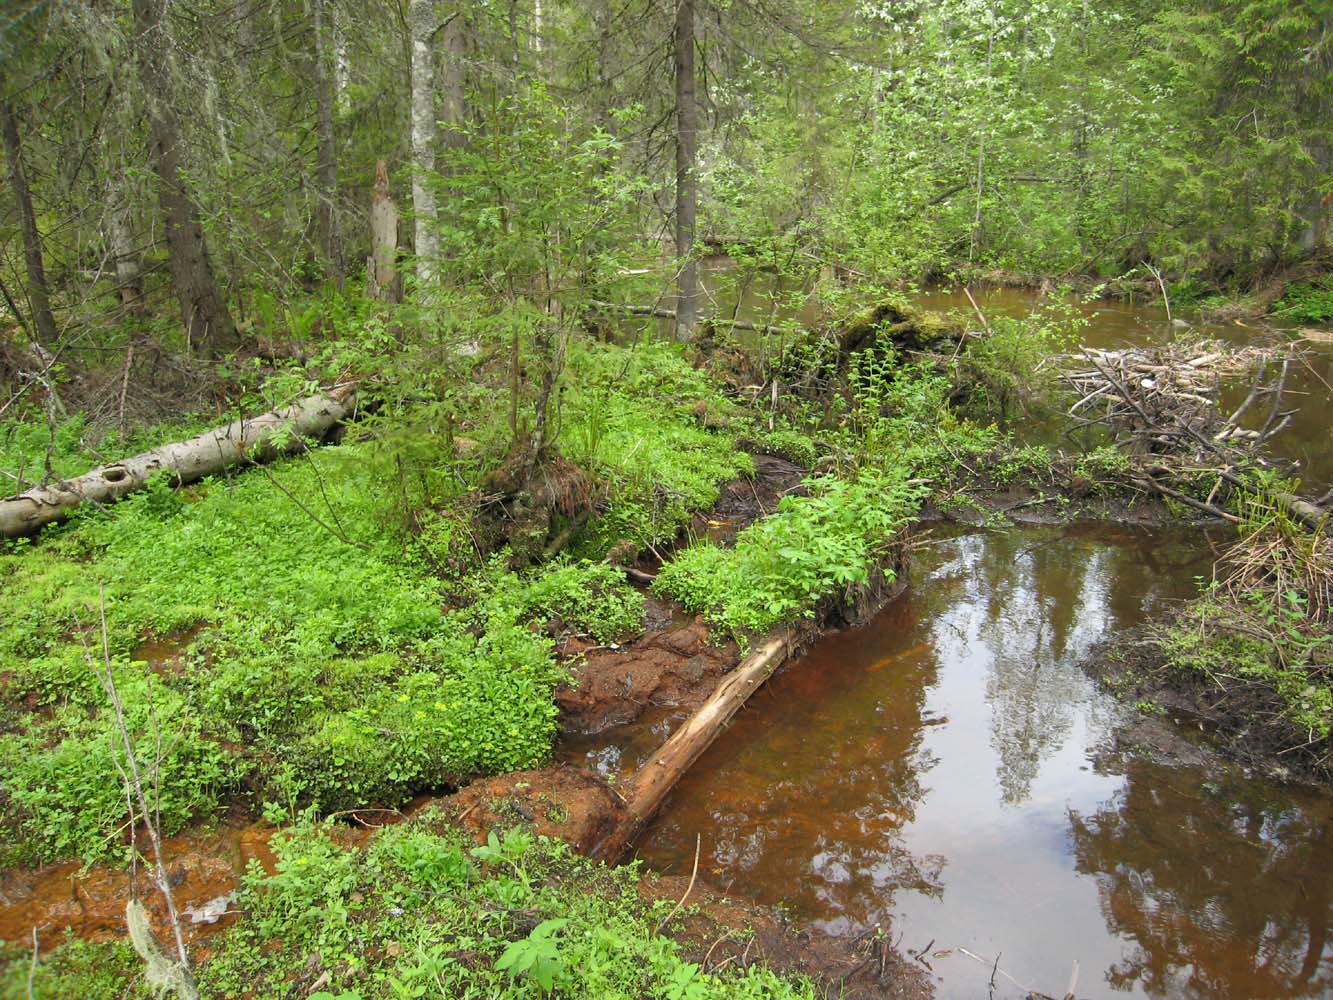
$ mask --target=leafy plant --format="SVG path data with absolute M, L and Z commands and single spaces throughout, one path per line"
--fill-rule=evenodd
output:
M 555 918 L 541 921 L 526 938 L 510 943 L 496 963 L 496 968 L 507 973 L 515 979 L 525 975 L 537 983 L 543 994 L 552 992 L 557 981 L 566 975 L 566 961 L 561 949 L 561 940 L 557 935 L 569 922 L 564 918 Z

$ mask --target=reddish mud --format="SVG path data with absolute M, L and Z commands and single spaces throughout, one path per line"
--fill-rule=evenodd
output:
M 431 801 L 441 808 L 447 820 L 471 834 L 480 844 L 492 830 L 521 826 L 536 834 L 563 839 L 580 853 L 585 853 L 623 819 L 624 805 L 620 797 L 601 777 L 586 769 L 558 765 L 538 770 L 516 772 L 477 781 L 452 796 Z
M 143 901 L 161 940 L 171 933 L 161 895 L 150 882 L 148 866 L 141 862 L 133 880 L 123 865 L 95 866 L 85 871 L 79 862 L 70 862 L 33 869 L 12 869 L 0 875 L 0 940 L 29 945 L 35 926 L 42 951 L 59 943 L 68 928 L 81 938 L 97 941 L 125 936 L 125 906 L 132 893 Z M 274 827 L 262 822 L 242 827 L 232 826 L 168 838 L 162 845 L 176 904 L 181 913 L 188 943 L 227 927 L 237 918 L 228 901 L 251 860 L 257 860 L 268 872 L 274 871 L 274 858 L 267 844 Z

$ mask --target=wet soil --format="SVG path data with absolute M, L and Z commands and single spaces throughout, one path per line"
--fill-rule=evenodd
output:
M 689 876 L 667 876 L 649 872 L 640 880 L 640 898 L 686 903 L 664 930 L 681 945 L 685 958 L 709 972 L 760 964 L 780 972 L 808 976 L 816 983 L 818 995 L 857 1000 L 872 998 L 900 998 L 904 1000 L 925 1000 L 933 995 L 925 969 L 893 947 L 885 932 L 853 942 L 796 926 L 778 911 L 724 893 L 700 879 L 690 888 Z
M 703 702 L 721 677 L 739 663 L 740 653 L 734 642 L 715 643 L 709 627 L 697 619 L 676 617 L 668 606 L 650 597 L 647 602 L 649 618 L 668 623 L 648 630 L 624 648 L 588 650 L 574 662 L 571 684 L 556 693 L 562 732 L 593 733 L 635 721 L 650 707 L 692 708 Z M 578 647 L 566 644 L 566 653 L 576 653 Z
M 558 765 L 541 769 L 516 772 L 477 781 L 451 796 L 425 803 L 439 805 L 442 817 L 483 843 L 492 830 L 521 827 L 535 834 L 561 838 L 581 853 L 586 853 L 624 819 L 624 802 L 601 776 L 588 769 Z
M 1328 741 L 1304 743 L 1283 720 L 1287 708 L 1270 685 L 1236 678 L 1223 690 L 1203 677 L 1170 668 L 1152 637 L 1152 629 L 1138 629 L 1090 657 L 1084 668 L 1115 696 L 1130 705 L 1147 706 L 1174 726 L 1207 735 L 1209 760 L 1216 760 L 1221 754 L 1277 781 L 1298 782 L 1327 790 L 1333 785 L 1333 763 L 1330 759 Z M 1160 742 L 1160 719 L 1143 718 L 1140 725 L 1158 734 L 1147 746 Z
M 131 895 L 143 900 L 160 940 L 168 940 L 170 928 L 160 893 L 152 885 L 146 863 L 141 863 L 132 877 L 124 865 L 85 867 L 76 861 L 30 869 L 13 869 L 0 873 L 0 940 L 30 944 L 34 927 L 43 951 L 62 941 L 67 929 L 80 938 L 98 941 L 125 937 L 125 905 Z M 253 859 L 271 874 L 275 860 L 267 844 L 274 828 L 263 822 L 190 832 L 164 840 L 163 849 L 177 906 L 182 914 L 188 944 L 228 927 L 238 916 L 230 903 L 241 876 Z

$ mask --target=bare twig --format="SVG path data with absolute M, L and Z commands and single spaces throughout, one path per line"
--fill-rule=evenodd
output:
M 673 909 L 668 914 L 656 927 L 654 933 L 660 933 L 662 930 L 684 905 L 694 887 L 697 876 L 701 847 L 701 835 L 696 833 L 696 849 L 691 877 L 684 893 Z

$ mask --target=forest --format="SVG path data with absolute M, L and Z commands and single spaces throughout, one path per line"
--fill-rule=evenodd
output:
M 375 0 L 0 0 L 0 1000 L 842 997 L 1320 997 L 1333 990 L 1333 551 L 1328 513 L 1333 496 L 1333 6 L 1326 0 L 901 0 Z

